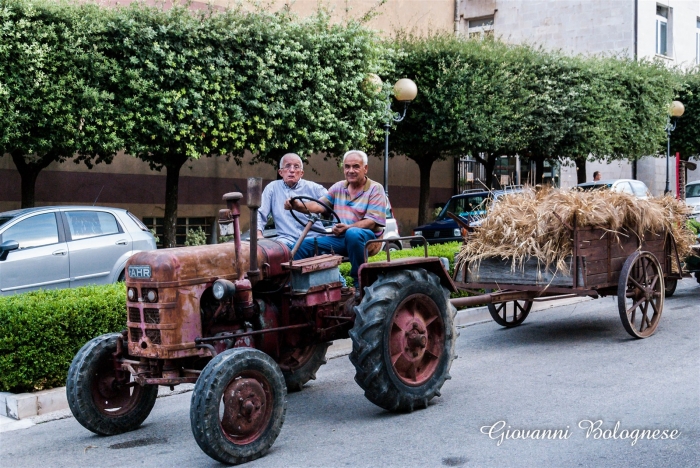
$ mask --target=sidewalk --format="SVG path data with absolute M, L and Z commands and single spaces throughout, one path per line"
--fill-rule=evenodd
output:
M 14 394 L 0 391 L 0 433 L 8 431 L 23 429 L 45 422 L 72 417 L 68 407 L 64 387 L 32 393 Z M 486 306 L 460 310 L 455 317 L 455 326 L 461 328 L 493 320 Z M 548 301 L 534 301 L 531 313 L 556 307 L 560 307 L 591 300 L 587 297 L 572 297 Z M 351 352 L 352 344 L 350 339 L 334 341 L 327 351 L 327 358 L 331 359 L 347 355 Z M 183 384 L 171 391 L 168 387 L 159 387 L 159 398 L 191 391 L 195 384 Z

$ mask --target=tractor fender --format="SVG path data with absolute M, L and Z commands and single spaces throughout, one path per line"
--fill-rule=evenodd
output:
M 389 271 L 400 270 L 423 269 L 429 272 L 436 274 L 440 280 L 441 284 L 451 292 L 456 292 L 457 288 L 439 257 L 409 257 L 388 261 L 382 261 L 369 263 L 365 263 L 360 266 L 358 274 L 362 288 L 369 286 L 374 283 L 380 274 Z

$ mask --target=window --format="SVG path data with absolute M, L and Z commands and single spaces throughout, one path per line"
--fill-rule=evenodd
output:
M 700 64 L 700 18 L 697 18 L 696 21 L 696 38 L 695 36 L 696 44 L 696 64 Z
M 486 37 L 492 37 L 494 32 L 493 25 L 494 27 L 494 16 L 484 18 L 474 19 L 468 20 L 468 37 L 482 39 Z
M 176 231 L 176 246 L 184 246 L 186 239 L 186 232 L 189 230 L 196 230 L 200 227 L 209 236 L 211 232 L 212 225 L 215 221 L 215 218 L 197 217 L 190 218 L 177 218 Z M 146 217 L 142 220 L 147 227 L 154 230 L 159 240 L 158 247 L 162 247 L 164 229 L 163 224 L 164 218 Z
M 5 231 L 2 236 L 3 241 L 13 240 L 19 242 L 19 248 L 22 249 L 47 245 L 58 243 L 58 228 L 55 215 L 54 213 L 47 213 L 34 216 L 19 222 Z
M 668 56 L 668 21 L 669 11 L 668 7 L 657 5 L 656 10 L 656 54 L 661 55 Z
M 77 240 L 86 238 L 119 233 L 120 231 L 118 225 L 114 216 L 109 213 L 104 212 L 82 211 L 67 211 L 65 214 L 68 220 L 72 240 Z

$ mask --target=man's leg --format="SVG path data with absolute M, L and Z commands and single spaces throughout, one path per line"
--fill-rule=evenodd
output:
M 320 237 L 305 239 L 302 243 L 299 249 L 295 255 L 293 260 L 297 260 L 314 256 L 315 252 L 315 248 L 314 239 L 318 243 L 318 255 L 330 253 L 332 251 L 337 254 L 342 255 L 347 255 L 347 252 L 344 239 L 333 236 L 318 236 Z
M 355 287 L 359 290 L 358 271 L 359 267 L 364 261 L 364 248 L 367 241 L 377 238 L 371 230 L 358 228 L 349 228 L 345 233 L 345 247 L 352 267 L 351 268 L 350 275 L 354 282 Z

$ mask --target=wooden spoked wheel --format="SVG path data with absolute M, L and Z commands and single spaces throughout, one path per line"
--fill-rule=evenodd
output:
M 650 336 L 655 332 L 662 314 L 665 292 L 663 273 L 657 258 L 650 252 L 634 252 L 626 261 L 621 271 L 618 286 L 618 307 L 622 323 L 626 331 L 635 338 L 645 338 Z
M 524 300 L 516 300 L 493 304 L 488 304 L 487 307 L 491 316 L 495 322 L 504 327 L 511 328 L 522 324 L 529 314 L 531 310 L 533 303 L 532 301 Z M 492 291 L 489 289 L 485 289 L 487 293 Z

